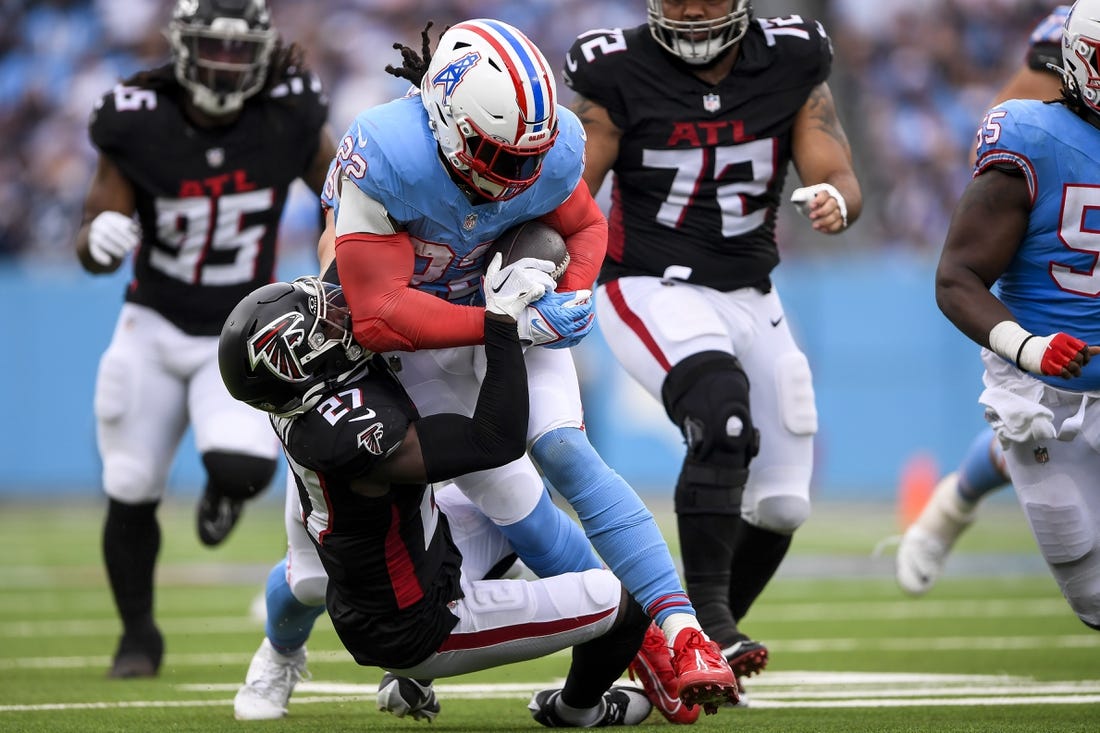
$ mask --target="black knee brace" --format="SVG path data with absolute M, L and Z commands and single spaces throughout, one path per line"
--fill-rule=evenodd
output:
M 749 381 L 737 358 L 725 352 L 709 351 L 696 354 L 675 365 L 668 374 L 662 388 L 662 398 L 668 415 L 684 435 L 687 452 L 675 493 L 676 512 L 683 514 L 736 514 L 740 512 L 741 495 L 748 476 L 749 463 L 759 450 L 759 432 L 753 427 L 749 405 Z
M 271 483 L 277 467 L 277 460 L 255 456 L 217 451 L 202 453 L 202 461 L 207 472 L 210 488 L 218 494 L 235 499 L 247 500 L 261 493 Z

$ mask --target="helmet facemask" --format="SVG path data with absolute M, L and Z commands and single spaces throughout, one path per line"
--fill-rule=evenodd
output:
M 740 40 L 746 33 L 751 16 L 751 6 L 749 0 L 732 0 L 730 12 L 716 19 L 692 21 L 675 21 L 664 17 L 663 0 L 647 0 L 647 21 L 652 36 L 663 49 L 689 64 L 702 66 L 708 64 Z
M 507 200 L 521 193 L 534 183 L 540 175 L 542 162 L 553 145 L 557 135 L 556 127 L 543 142 L 529 146 L 513 145 L 484 133 L 469 117 L 455 121 L 464 141 L 463 147 L 454 153 L 452 164 L 456 174 L 477 190 L 481 195 L 492 200 Z
M 255 17 L 248 18 L 217 14 L 220 10 L 198 3 L 181 1 L 177 6 L 176 16 L 169 25 L 168 34 L 175 58 L 175 73 L 178 80 L 190 93 L 193 104 L 201 111 L 215 117 L 228 115 L 241 110 L 244 100 L 259 92 L 265 84 L 268 65 L 277 40 L 277 33 L 269 24 L 263 3 L 259 3 L 260 11 L 250 10 Z M 181 15 L 186 10 L 192 11 L 190 15 Z

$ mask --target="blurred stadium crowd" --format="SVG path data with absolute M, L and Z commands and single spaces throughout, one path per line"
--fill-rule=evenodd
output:
M 801 13 L 821 20 L 833 39 L 837 58 L 830 84 L 852 145 L 866 200 L 863 220 L 844 239 L 844 248 L 905 248 L 937 256 L 955 200 L 970 176 L 966 161 L 979 120 L 997 88 L 1022 61 L 1029 31 L 1055 4 L 1046 0 L 760 0 L 754 3 L 758 15 Z M 173 3 L 169 0 L 0 0 L 0 132 L 5 142 L 0 152 L 0 261 L 76 263 L 71 243 L 95 160 L 85 127 L 95 100 L 121 78 L 168 60 L 168 48 L 162 33 Z M 455 20 L 493 16 L 526 30 L 550 59 L 559 66 L 575 34 L 589 28 L 629 26 L 644 22 L 644 0 L 269 0 L 281 35 L 306 47 L 308 64 L 324 82 L 331 100 L 330 122 L 339 135 L 360 109 L 403 94 L 408 84 L 385 73 L 386 64 L 399 62 L 395 40 L 419 49 L 419 34 L 428 19 L 436 22 L 436 31 Z M 313 202 L 304 189 L 293 197 L 281 235 L 283 247 L 310 250 L 315 244 L 316 215 Z M 796 256 L 822 250 L 822 241 L 805 226 L 787 226 L 784 212 L 780 245 L 784 254 Z

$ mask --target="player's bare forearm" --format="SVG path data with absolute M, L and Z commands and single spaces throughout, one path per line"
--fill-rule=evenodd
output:
M 847 210 L 847 222 L 849 226 L 859 218 L 862 210 L 862 192 L 853 168 L 850 144 L 838 117 L 831 92 L 826 82 L 815 86 L 795 119 L 792 135 L 792 154 L 793 162 L 804 185 L 827 183 L 835 187 L 844 198 Z
M 990 287 L 1007 268 L 1017 250 L 1027 228 L 1030 203 L 1026 182 L 1022 178 L 992 169 L 980 175 L 968 185 L 956 206 L 937 268 L 935 284 L 937 306 L 963 333 L 982 346 L 988 346 L 988 336 L 992 327 L 1003 320 L 1012 320 L 1011 312 L 990 292 Z
M 83 205 L 82 221 L 75 238 L 74 245 L 78 260 L 86 271 L 93 274 L 103 274 L 116 271 L 121 265 L 122 259 L 106 265 L 97 261 L 91 256 L 89 239 L 91 224 L 98 215 L 105 211 L 116 211 L 128 216 L 133 214 L 136 208 L 133 187 L 114 163 L 104 155 L 100 155 L 97 161 L 97 166 Z

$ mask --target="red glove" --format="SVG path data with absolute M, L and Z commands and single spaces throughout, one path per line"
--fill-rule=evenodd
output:
M 1053 376 L 1061 376 L 1063 370 L 1087 345 L 1083 341 L 1062 332 L 1051 335 L 1041 358 L 1041 370 L 1044 375 Z

